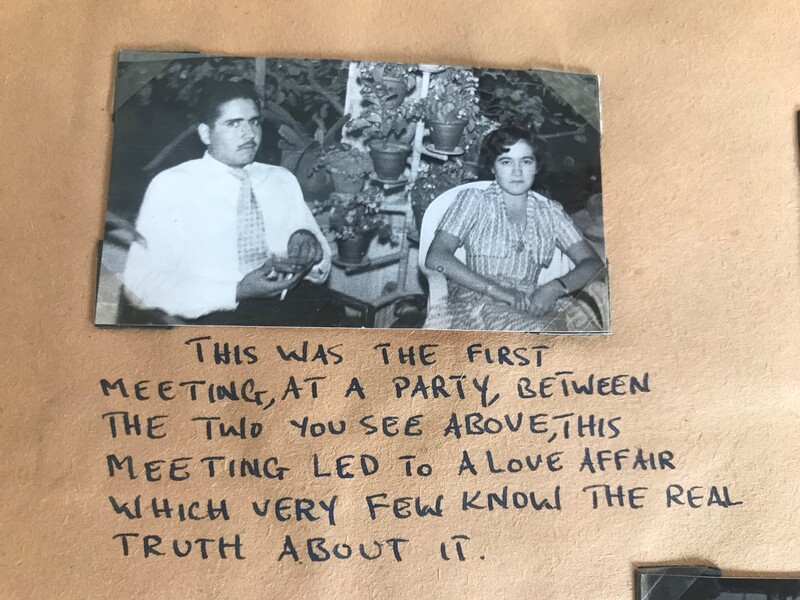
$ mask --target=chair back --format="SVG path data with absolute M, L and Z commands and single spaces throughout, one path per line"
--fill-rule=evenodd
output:
M 439 273 L 435 273 L 425 266 L 427 255 L 439 224 L 452 203 L 461 191 L 468 189 L 475 189 L 484 190 L 490 186 L 492 181 L 476 181 L 459 185 L 443 193 L 433 200 L 424 213 L 421 225 L 419 248 L 419 267 L 428 277 L 435 275 L 442 277 Z M 456 256 L 463 262 L 467 256 L 463 247 L 457 250 Z
M 450 189 L 438 196 L 428 207 L 424 213 L 420 229 L 420 237 L 418 258 L 420 271 L 425 274 L 429 287 L 427 316 L 423 327 L 427 329 L 449 329 L 450 319 L 446 313 L 447 293 L 446 278 L 441 274 L 426 267 L 425 263 L 429 249 L 441 221 L 450 206 L 462 190 L 471 189 L 478 189 L 483 190 L 489 187 L 492 181 L 478 181 L 462 184 Z M 466 258 L 466 250 L 461 246 L 455 253 L 456 258 L 464 262 Z

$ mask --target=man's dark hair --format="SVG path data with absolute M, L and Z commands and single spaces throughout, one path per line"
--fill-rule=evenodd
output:
M 247 79 L 238 81 L 207 81 L 203 86 L 197 107 L 197 113 L 198 121 L 207 125 L 212 125 L 220 115 L 220 107 L 227 102 L 236 99 L 250 99 L 260 108 L 260 100 L 253 83 Z
M 536 147 L 533 133 L 527 129 L 516 125 L 504 125 L 488 134 L 484 140 L 481 149 L 481 167 L 485 170 L 490 173 L 496 159 L 501 155 L 507 152 L 515 144 L 520 141 L 526 142 L 534 151 L 534 155 L 538 162 L 538 156 L 536 156 Z

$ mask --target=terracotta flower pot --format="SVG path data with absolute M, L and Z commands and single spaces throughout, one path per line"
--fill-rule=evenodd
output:
M 389 181 L 395 181 L 401 178 L 406 166 L 407 159 L 411 149 L 410 146 L 391 143 L 385 144 L 381 142 L 374 142 L 369 146 L 375 172 L 378 178 Z
M 336 192 L 344 194 L 356 194 L 361 191 L 363 187 L 364 177 L 361 173 L 356 174 L 340 171 L 333 169 L 329 169 L 333 183 L 334 188 Z
M 431 130 L 431 137 L 435 148 L 441 150 L 449 152 L 454 151 L 460 142 L 465 128 L 468 121 L 439 122 L 431 120 L 428 124 Z
M 349 264 L 357 265 L 362 263 L 367 253 L 375 232 L 362 232 L 358 237 L 350 239 L 337 240 L 338 253 L 338 257 L 341 262 Z

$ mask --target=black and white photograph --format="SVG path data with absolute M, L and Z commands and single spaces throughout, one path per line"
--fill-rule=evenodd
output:
M 792 578 L 739 578 L 714 576 L 709 574 L 691 573 L 692 569 L 683 568 L 639 569 L 637 596 L 638 600 L 800 600 L 800 579 Z
M 209 325 L 487 330 L 582 334 L 611 333 L 600 158 L 600 94 L 598 77 L 582 73 L 337 60 L 256 58 L 126 51 L 119 53 L 113 102 L 113 137 L 105 234 L 100 246 L 95 324 L 103 326 Z

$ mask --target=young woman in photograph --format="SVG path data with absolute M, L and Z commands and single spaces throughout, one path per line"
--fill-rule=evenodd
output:
M 531 132 L 515 126 L 504 126 L 490 133 L 483 142 L 482 158 L 494 176 L 494 182 L 486 190 L 468 189 L 460 192 L 439 225 L 426 259 L 426 267 L 443 274 L 448 280 L 448 308 L 452 318 L 451 329 L 515 330 L 520 331 L 594 331 L 602 329 L 596 315 L 586 304 L 571 296 L 598 276 L 604 265 L 589 244 L 585 241 L 559 203 L 531 191 L 538 169 Z M 551 263 L 557 246 L 576 265 L 569 272 L 549 282 L 538 284 L 540 272 Z M 466 264 L 455 257 L 455 251 L 462 246 L 466 247 Z

